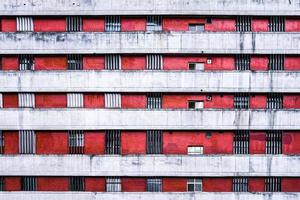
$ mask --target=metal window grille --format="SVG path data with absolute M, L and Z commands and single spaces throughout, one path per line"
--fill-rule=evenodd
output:
M 163 56 L 161 55 L 147 55 L 146 58 L 147 65 L 146 68 L 148 70 L 162 70 L 163 68 Z
M 34 31 L 33 21 L 33 17 L 16 17 L 17 25 L 17 31 Z
M 162 152 L 162 136 L 163 134 L 161 130 L 149 130 L 146 132 L 147 140 L 147 154 L 161 154 Z
M 3 96 L 1 92 L 0 95 L 0 108 L 3 108 Z
M 275 93 L 271 93 L 267 95 L 267 109 L 282 109 L 283 107 L 283 95 L 281 94 Z
M 273 70 L 276 71 L 280 70 L 284 70 L 284 61 L 285 57 L 284 55 L 276 54 L 272 54 L 274 55 L 269 55 L 269 65 L 268 63 L 269 70 Z
M 84 131 L 82 130 L 70 130 L 69 132 L 68 130 L 69 140 L 69 153 L 72 154 L 83 154 L 84 152 Z
M 281 16 L 271 16 L 269 19 L 269 31 L 272 32 L 284 32 L 285 30 L 285 17 Z
M 85 190 L 85 186 L 84 181 L 85 183 L 85 178 L 81 176 L 77 176 L 79 177 L 69 177 L 69 190 L 72 191 L 83 191 Z
M 119 130 L 109 130 L 105 131 L 106 150 L 106 154 L 120 154 L 121 152 L 121 131 Z
M 34 154 L 36 151 L 36 136 L 34 131 L 26 130 L 22 130 L 20 131 L 19 132 L 19 153 L 22 154 Z
M 235 64 L 236 66 L 236 70 L 250 70 L 250 64 L 251 56 L 249 55 L 239 54 L 241 55 L 236 55 L 236 60 Z
M 0 129 L 0 154 L 3 154 L 4 152 L 4 135 L 2 131 Z
M 82 30 L 82 17 L 80 16 L 70 16 L 66 17 L 66 28 L 67 32 L 81 32 Z
M 147 96 L 147 108 L 150 109 L 160 109 L 162 106 L 162 94 L 160 93 L 148 93 Z
M 121 56 L 117 54 L 115 55 L 105 55 L 105 69 L 108 70 L 120 70 L 121 68 Z
M 162 16 L 147 16 L 146 30 L 149 31 L 162 31 Z
M 202 101 L 188 101 L 188 108 L 191 109 L 203 109 L 204 107 L 204 102 Z
M 249 154 L 249 130 L 238 130 L 234 132 L 234 140 L 233 144 L 234 154 Z
M 202 179 L 196 178 L 189 178 L 187 182 L 187 191 L 190 192 L 201 192 L 202 190 Z
M 248 192 L 248 178 L 244 177 L 237 177 L 233 178 L 233 192 Z
M 205 31 L 205 27 L 204 24 L 189 24 L 189 31 L 198 32 L 204 32 Z
M 188 154 L 191 155 L 198 155 L 203 154 L 203 146 L 189 146 L 188 149 Z
M 34 108 L 35 106 L 35 95 L 32 93 L 19 93 L 18 96 L 18 106 L 21 108 Z
M 37 182 L 36 177 L 21 177 L 21 191 L 36 191 L 37 189 Z
M 282 152 L 282 131 L 280 130 L 270 130 L 266 132 L 266 154 L 281 154 Z
M 204 70 L 204 63 L 188 63 L 189 69 L 190 70 Z
M 70 55 L 67 55 L 68 70 L 82 70 L 83 68 L 83 59 L 82 55 L 74 54 Z
M 148 178 L 147 181 L 147 191 L 150 192 L 162 192 L 162 179 L 160 178 Z
M 281 192 L 281 178 L 279 177 L 266 177 L 265 180 L 265 192 Z
M 249 32 L 251 31 L 251 27 L 252 17 L 250 16 L 238 16 L 236 20 L 236 31 L 241 32 Z
M 4 187 L 5 182 L 4 181 L 4 177 L 0 177 L 0 191 L 4 191 L 5 185 Z
M 24 55 L 19 55 L 19 70 L 34 70 L 34 56 L 29 54 L 22 54 Z
M 234 108 L 239 109 L 249 109 L 249 105 L 250 97 L 248 93 L 237 93 L 239 94 L 235 94 L 234 97 Z
M 109 192 L 121 192 L 121 178 L 119 177 L 107 177 L 106 180 L 106 191 Z
M 81 93 L 67 93 L 67 107 L 83 107 L 83 94 Z
M 105 108 L 121 108 L 121 94 L 119 93 L 105 93 Z
M 121 21 L 120 16 L 106 16 L 105 19 L 105 31 L 108 32 L 117 32 L 121 31 Z

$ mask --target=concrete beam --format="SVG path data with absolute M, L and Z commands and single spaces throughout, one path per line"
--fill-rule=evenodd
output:
M 232 110 L 216 109 L 192 110 L 159 110 L 137 109 L 86 109 L 82 108 L 44 109 L 34 109 L 28 108 L 26 109 L 0 109 L 0 130 L 91 130 L 105 130 L 109 129 L 134 130 L 231 130 L 240 129 L 263 130 L 281 129 L 284 130 L 300 130 L 300 110 Z
M 117 0 L 63 0 L 65 1 L 57 0 L 2 0 L 0 6 L 0 15 L 14 16 L 17 15 L 78 15 L 79 12 L 82 15 L 138 15 L 265 15 L 274 15 L 299 16 L 300 12 L 299 5 L 297 0 L 275 0 L 277 1 L 269 0 L 221 0 L 223 1 L 215 0 L 184 0 L 186 1 L 178 0 L 125 0 L 121 1 Z
M 223 92 L 280 92 L 291 93 L 300 91 L 300 72 L 255 72 L 245 71 L 247 72 L 235 71 L 200 72 L 190 71 L 93 71 L 89 70 L 87 71 L 22 71 L 0 72 L 0 91 L 3 92 Z
M 0 157 L 0 176 L 54 176 L 133 176 L 144 177 L 148 176 L 179 177 L 206 177 L 249 176 L 258 177 L 271 176 L 300 177 L 300 156 L 270 155 L 202 155 L 198 156 L 178 155 L 173 156 L 159 155 L 135 155 L 129 156 L 107 155 L 98 156 L 82 155 L 4 155 Z
M 209 54 L 241 54 L 245 53 L 250 54 L 300 54 L 300 33 L 267 33 L 269 32 L 259 33 L 215 32 L 196 33 L 186 32 L 165 32 L 161 33 L 145 32 L 106 32 L 88 33 L 84 32 L 70 33 L 46 33 L 29 32 L 25 33 L 0 33 L 0 54 L 70 54 L 74 53 L 83 54 L 92 54 L 97 53 L 101 54 L 118 53 L 135 53 L 140 54 L 157 53 L 161 54 L 176 53 L 200 54 L 204 53 Z

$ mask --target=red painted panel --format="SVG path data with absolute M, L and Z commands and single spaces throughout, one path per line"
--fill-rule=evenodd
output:
M 104 98 L 104 94 L 100 93 L 85 93 L 84 96 L 84 107 L 87 108 L 104 108 L 105 101 Z
M 84 132 L 85 146 L 85 154 L 97 154 L 97 155 L 101 154 L 101 155 L 105 153 L 105 136 L 104 132 L 98 131 L 86 131 Z
M 249 148 L 250 154 L 265 154 L 266 144 L 266 136 L 265 132 L 261 131 L 251 131 L 250 134 L 250 143 Z
M 232 32 L 236 31 L 236 19 L 230 18 L 212 18 L 212 23 L 210 24 L 206 24 L 205 29 L 206 31 L 219 32 L 226 32 L 224 31 Z
M 300 178 L 284 178 L 286 177 L 282 178 L 281 183 L 282 190 L 280 191 L 285 192 L 300 192 Z
M 122 69 L 125 70 L 145 70 L 146 68 L 146 57 L 144 56 L 129 56 L 125 55 L 127 56 L 122 56 Z
M 6 108 L 17 108 L 18 106 L 18 95 L 15 93 L 4 93 L 3 96 L 3 107 Z
M 145 192 L 146 190 L 146 179 L 144 178 L 122 178 L 122 192 Z
M 268 66 L 269 60 L 267 56 L 253 56 L 252 55 L 251 60 L 250 66 L 251 70 L 264 71 L 268 70 Z
M 298 95 L 284 95 L 283 98 L 283 108 L 288 109 L 299 109 L 300 107 L 300 96 Z
M 105 65 L 105 60 L 104 56 L 98 56 L 100 55 L 95 56 L 89 55 L 85 55 L 87 56 L 83 56 L 83 69 L 86 70 L 103 70 Z
M 86 32 L 104 32 L 105 23 L 105 19 L 103 17 L 99 18 L 95 18 L 97 17 L 93 18 L 83 18 L 83 31 Z
M 68 177 L 38 177 L 37 180 L 37 191 L 67 191 L 69 190 L 69 186 Z
M 284 66 L 285 70 L 300 70 L 300 57 L 298 56 L 287 56 L 285 57 Z
M 175 131 L 173 132 L 164 132 L 163 137 L 163 154 L 187 154 L 187 150 L 188 146 L 204 146 L 204 154 L 232 154 L 233 150 L 233 132 L 222 132 L 224 133 L 216 132 L 211 132 L 211 136 L 207 137 L 205 132 L 190 132 L 186 131 L 186 132 Z
M 267 96 L 265 95 L 259 95 L 258 94 L 250 96 L 250 108 L 253 109 L 265 109 L 267 105 Z
M 56 18 L 50 17 L 52 18 L 35 18 L 34 21 L 34 31 L 37 32 L 65 32 L 66 30 L 66 18 Z
M 130 108 L 134 109 L 139 108 L 146 108 L 146 104 L 147 98 L 146 100 L 146 95 L 134 94 L 125 94 L 121 96 L 122 108 L 126 109 L 130 109 Z
M 67 57 L 65 56 L 61 56 L 55 55 L 57 56 L 36 56 L 35 59 L 35 70 L 66 70 L 67 68 Z
M 38 93 L 35 95 L 36 107 L 37 108 L 66 108 L 67 106 L 67 96 L 66 94 L 56 93 Z
M 5 177 L 5 191 L 20 191 L 21 189 L 21 181 L 20 177 Z
M 206 64 L 205 66 L 205 70 L 235 70 L 235 60 L 234 56 L 213 56 L 209 58 L 211 58 L 212 62 L 211 64 Z
M 121 31 L 125 32 L 128 31 L 145 31 L 146 29 L 146 18 L 136 17 L 122 17 L 121 20 Z
M 162 191 L 165 192 L 186 192 L 187 190 L 187 179 L 185 178 L 163 178 Z
M 19 152 L 19 135 L 17 131 L 5 131 L 3 132 L 4 136 L 4 154 L 18 154 Z
M 189 29 L 189 24 L 205 24 L 205 20 L 204 18 L 200 18 L 182 17 L 164 17 L 163 22 L 163 31 L 188 31 Z
M 37 131 L 36 134 L 36 138 L 37 142 L 36 147 L 36 153 L 39 154 L 68 154 L 68 133 L 65 131 Z
M 146 133 L 142 131 L 138 132 L 139 131 L 122 131 L 121 138 L 121 145 L 122 151 L 121 151 L 123 155 L 132 154 L 146 154 Z
M 206 192 L 232 192 L 232 178 L 203 178 L 203 191 Z
M 265 182 L 264 178 L 249 178 L 248 182 L 249 192 L 264 192 L 265 190 Z
M 252 32 L 268 32 L 268 27 L 269 21 L 268 19 L 260 18 L 253 18 L 252 21 Z
M 3 56 L 2 59 L 2 70 L 18 70 L 19 68 L 19 64 L 18 57 L 16 56 Z
M 16 32 L 17 29 L 16 18 L 2 18 L 1 23 L 1 31 L 4 32 Z
M 300 32 L 300 19 L 294 18 L 287 18 L 285 21 L 285 31 L 288 32 Z
M 296 131 L 285 131 L 283 135 L 282 142 L 283 143 L 282 146 L 283 154 L 299 154 L 300 152 L 300 133 Z
M 92 192 L 104 192 L 106 189 L 106 185 L 105 178 L 99 177 L 85 177 L 85 191 Z

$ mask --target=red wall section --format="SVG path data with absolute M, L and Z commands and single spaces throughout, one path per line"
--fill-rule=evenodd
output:
M 186 192 L 187 190 L 187 179 L 185 178 L 163 178 L 162 191 L 165 192 Z
M 20 191 L 21 189 L 21 181 L 20 177 L 5 177 L 5 191 Z
M 98 131 L 86 131 L 84 132 L 85 146 L 85 154 L 104 154 L 105 152 L 105 136 L 104 132 Z
M 286 131 L 283 133 L 282 144 L 282 148 L 283 154 L 300 154 L 300 133 L 295 131 Z
M 145 31 L 146 29 L 146 19 L 144 16 L 143 18 L 139 17 L 122 17 L 121 20 L 121 31 L 125 32 L 128 31 Z
M 300 107 L 300 95 L 284 95 L 283 98 L 283 108 L 288 109 L 299 109 Z
M 285 31 L 288 32 L 300 32 L 300 19 L 298 18 L 299 19 L 295 18 L 286 18 L 285 25 Z
M 176 132 L 164 132 L 163 137 L 163 154 L 187 154 L 187 146 L 204 146 L 204 154 L 232 154 L 233 150 L 233 132 L 225 132 L 221 133 L 217 132 L 212 132 L 211 137 L 207 137 L 205 132 Z
M 68 154 L 68 133 L 65 131 L 37 131 L 36 134 L 37 145 L 36 146 L 36 153 L 39 154 Z
M 2 59 L 2 70 L 18 70 L 19 68 L 19 64 L 18 57 L 16 56 L 3 56 Z
M 300 178 L 282 178 L 281 183 L 282 186 L 281 191 L 284 192 L 300 192 Z
M 251 70 L 258 71 L 264 71 L 268 70 L 268 66 L 269 60 L 267 56 L 252 56 L 251 59 L 250 66 Z
M 121 151 L 123 155 L 132 154 L 146 154 L 146 133 L 141 131 L 139 132 L 135 131 L 137 132 L 130 131 L 132 132 L 126 131 L 122 131 L 121 136 L 121 145 L 122 151 Z
M 250 141 L 249 150 L 250 154 L 265 154 L 266 144 L 266 136 L 265 132 L 261 131 L 252 131 L 250 132 L 250 136 L 249 143 Z
M 4 32 L 16 32 L 17 28 L 16 22 L 16 18 L 2 18 L 1 21 L 1 31 Z
M 298 56 L 285 56 L 284 67 L 285 70 L 300 70 L 300 57 Z
M 232 192 L 232 178 L 203 178 L 203 192 Z
M 67 96 L 66 94 L 54 93 L 38 93 L 35 95 L 36 107 L 37 108 L 66 108 L 67 106 Z
M 264 192 L 265 190 L 265 182 L 264 178 L 249 178 L 248 182 L 249 192 Z
M 17 131 L 4 131 L 4 154 L 18 154 L 19 152 L 19 135 Z
M 147 98 L 146 100 L 146 95 L 134 94 L 124 94 L 121 96 L 122 108 L 127 109 L 131 108 L 133 109 L 142 108 L 146 108 L 146 104 Z
M 105 101 L 104 98 L 104 94 L 100 93 L 85 93 L 84 96 L 84 107 L 87 108 L 104 108 Z
M 163 31 L 188 31 L 189 29 L 189 24 L 205 24 L 205 19 L 203 18 L 196 18 L 174 17 L 164 17 L 163 22 Z
M 212 57 L 214 56 L 210 57 L 212 59 L 212 63 L 210 64 L 206 64 L 205 66 L 205 70 L 235 70 L 235 60 L 234 56 L 218 56 Z
M 127 56 L 122 55 L 122 69 L 125 70 L 145 70 L 146 68 L 146 57 L 144 56 Z
M 67 57 L 65 56 L 35 56 L 35 70 L 67 70 Z
M 92 192 L 104 192 L 106 189 L 106 185 L 105 178 L 97 177 L 85 177 L 85 191 Z
M 38 177 L 37 180 L 37 191 L 67 191 L 69 190 L 69 186 L 68 177 Z
M 252 21 L 252 32 L 268 32 L 268 25 L 269 21 L 268 19 L 260 18 L 253 18 Z
M 146 190 L 146 179 L 144 178 L 122 178 L 122 192 L 145 192 Z
M 236 31 L 236 19 L 230 18 L 212 18 L 212 23 L 210 24 L 206 24 L 205 29 L 206 31 L 219 32 L 232 32 Z
M 35 18 L 34 21 L 34 31 L 37 32 L 65 32 L 66 30 L 66 18 L 56 18 L 52 17 L 50 18 Z
M 18 95 L 15 93 L 4 93 L 3 96 L 3 108 L 17 108 L 18 106 Z
M 86 70 L 103 70 L 105 65 L 105 60 L 104 56 L 99 56 L 85 55 L 87 56 L 83 56 L 83 69 Z
M 250 108 L 253 109 L 266 109 L 267 103 L 267 96 L 265 95 L 251 95 L 250 98 Z
M 104 32 L 105 23 L 105 19 L 103 18 L 83 18 L 83 31 L 86 32 Z

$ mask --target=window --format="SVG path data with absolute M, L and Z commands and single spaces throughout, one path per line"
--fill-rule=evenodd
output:
M 265 178 L 265 192 L 281 192 L 281 178 L 279 177 L 269 177 Z
M 268 27 L 269 25 L 269 31 L 272 32 L 284 32 L 285 30 L 285 17 L 279 16 L 272 16 L 269 18 L 269 22 Z
M 2 131 L 0 129 L 0 154 L 3 154 L 4 152 L 4 135 Z
M 274 54 L 273 55 L 269 55 L 269 65 L 268 63 L 269 70 L 276 71 L 284 70 L 284 61 L 285 57 L 284 55 Z
M 146 69 L 149 70 L 162 70 L 163 68 L 163 56 L 161 55 L 147 55 L 146 58 L 146 62 L 147 64 Z
M 36 191 L 37 189 L 37 184 L 36 177 L 21 177 L 21 191 Z
M 234 133 L 234 139 L 233 143 L 234 147 L 233 146 L 234 152 L 234 154 L 249 154 L 249 130 L 236 130 Z
M 85 178 L 80 176 L 81 177 L 69 177 L 69 190 L 72 191 L 83 191 L 85 190 L 84 181 L 85 183 Z
M 34 131 L 26 130 L 22 130 L 20 131 L 19 132 L 19 153 L 22 154 L 34 154 L 36 151 L 36 136 Z
M 267 109 L 282 109 L 283 107 L 283 95 L 281 94 L 276 93 L 272 93 L 267 95 Z
M 235 94 L 234 97 L 234 108 L 239 109 L 249 109 L 249 104 L 250 98 L 248 93 L 238 93 L 240 94 Z
M 105 19 L 105 31 L 108 32 L 117 32 L 121 31 L 121 23 L 120 16 L 106 16 Z
M 82 130 L 70 130 L 69 132 L 68 130 L 69 140 L 69 153 L 72 154 L 83 154 L 84 152 L 84 131 Z
M 105 55 L 105 69 L 108 70 L 120 70 L 121 68 L 121 56 L 119 55 Z
M 204 70 L 204 63 L 189 63 L 188 66 L 189 66 L 189 70 Z
M 82 70 L 83 68 L 83 60 L 82 55 L 74 54 L 70 55 L 67 55 L 68 69 L 69 70 Z
M 204 32 L 205 31 L 205 27 L 204 24 L 189 24 L 189 31 L 198 32 Z
M 105 93 L 105 108 L 121 108 L 121 94 L 119 93 Z
M 234 177 L 233 180 L 233 192 L 248 192 L 248 178 L 242 177 Z
M 250 70 L 250 65 L 251 57 L 250 55 L 242 54 L 238 54 L 240 55 L 236 55 L 236 63 L 235 61 L 236 70 Z
M 251 30 L 251 23 L 252 19 L 251 16 L 238 16 L 236 20 L 236 31 L 239 32 L 250 32 Z
M 33 17 L 16 17 L 17 25 L 17 31 L 24 32 L 34 31 L 33 21 Z
M 202 101 L 197 101 L 191 100 L 193 101 L 188 101 L 188 108 L 191 109 L 203 109 L 204 107 L 204 102 Z
M 106 180 L 106 191 L 109 192 L 121 192 L 121 181 L 120 177 L 107 177 Z
M 162 16 L 147 16 L 146 30 L 149 31 L 162 31 Z
M 34 108 L 35 106 L 35 95 L 32 93 L 19 93 L 18 96 L 18 102 L 19 108 Z
M 1 92 L 0 95 L 0 108 L 3 108 L 3 96 Z
M 162 94 L 160 93 L 148 93 L 147 96 L 147 108 L 150 109 L 160 109 L 162 106 Z
M 83 99 L 83 94 L 81 93 L 67 93 L 67 107 L 72 108 L 79 108 L 84 106 Z
M 33 55 L 25 54 L 23 55 L 19 55 L 19 70 L 23 71 L 26 70 L 34 70 L 34 57 Z
M 66 28 L 67 32 L 81 32 L 82 30 L 82 17 L 80 16 L 70 16 L 66 17 Z
M 280 130 L 270 130 L 266 132 L 266 154 L 281 154 L 282 152 L 282 131 Z
M 4 183 L 5 185 L 4 181 L 4 177 L 0 177 L 0 191 L 4 191 L 5 188 Z
M 106 154 L 121 154 L 121 131 L 119 130 L 108 130 L 106 131 L 105 132 L 106 150 Z
M 150 192 L 162 192 L 162 179 L 160 178 L 148 178 L 147 181 L 147 191 Z
M 162 131 L 158 130 L 150 130 L 146 132 L 147 140 L 147 154 L 161 154 L 162 152 Z
M 191 155 L 196 155 L 203 154 L 203 147 L 201 146 L 189 146 L 188 149 L 188 154 Z
M 209 24 L 213 23 L 212 22 L 212 18 L 211 17 L 207 17 L 206 19 L 206 23 Z
M 202 179 L 196 178 L 189 178 L 187 182 L 187 191 L 190 192 L 202 192 Z

